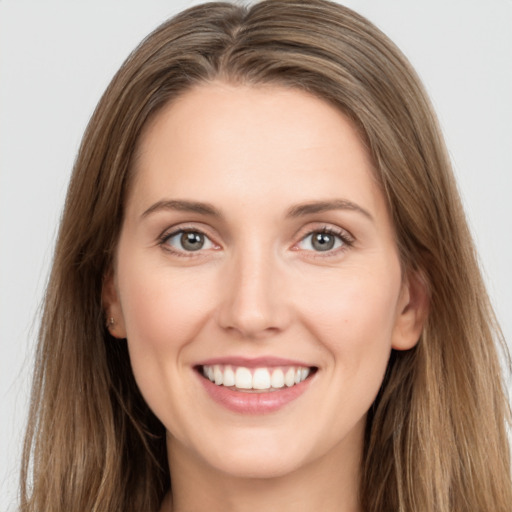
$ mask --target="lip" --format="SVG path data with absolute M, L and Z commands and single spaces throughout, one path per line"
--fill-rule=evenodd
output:
M 236 366 L 242 366 L 248 368 L 268 367 L 291 366 L 312 367 L 312 365 L 302 361 L 271 356 L 265 356 L 254 358 L 238 357 L 218 357 L 198 362 L 195 366 L 227 365 Z
M 203 361 L 195 366 L 195 373 L 209 397 L 218 404 L 231 411 L 239 414 L 260 415 L 276 412 L 297 399 L 307 390 L 316 376 L 316 372 L 305 380 L 290 387 L 285 387 L 268 392 L 251 392 L 237 391 L 231 388 L 217 385 L 203 376 L 200 370 L 200 366 L 219 364 L 238 366 L 243 366 L 249 368 L 283 366 L 295 366 L 312 367 L 300 361 L 271 357 L 263 357 L 251 359 L 240 357 L 230 357 L 228 358 L 214 358 Z

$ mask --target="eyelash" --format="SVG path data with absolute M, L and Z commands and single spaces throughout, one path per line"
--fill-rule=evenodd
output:
M 202 235 L 214 245 L 217 245 L 211 241 L 211 237 L 206 233 L 202 230 L 195 227 L 182 227 L 169 233 L 165 232 L 159 237 L 158 244 L 165 250 L 171 253 L 176 256 L 188 258 L 201 256 L 201 250 L 196 251 L 177 250 L 172 247 L 168 244 L 169 240 L 178 235 L 182 235 L 186 233 L 196 233 Z
M 343 252 L 353 246 L 355 240 L 349 233 L 344 230 L 330 226 L 324 226 L 319 229 L 314 229 L 307 232 L 294 246 L 295 247 L 307 239 L 307 238 L 316 234 L 324 234 L 333 236 L 340 240 L 342 245 L 334 250 L 330 249 L 325 251 L 304 251 L 312 253 L 309 257 L 322 258 L 336 256 L 341 252 Z M 204 231 L 195 227 L 183 227 L 169 232 L 165 232 L 158 238 L 158 244 L 165 250 L 179 257 L 193 257 L 202 256 L 200 248 L 195 255 L 195 251 L 177 250 L 168 245 L 169 240 L 178 235 L 189 233 L 196 233 L 202 235 L 214 245 L 216 245 Z
M 341 241 L 342 246 L 335 249 L 330 249 L 326 251 L 305 251 L 311 254 L 307 257 L 320 258 L 325 258 L 338 256 L 340 253 L 344 252 L 353 246 L 355 240 L 348 232 L 339 228 L 335 228 L 331 226 L 323 226 L 322 228 L 310 230 L 303 236 L 301 238 L 297 245 L 301 243 L 310 237 L 316 234 L 324 234 L 333 236 Z

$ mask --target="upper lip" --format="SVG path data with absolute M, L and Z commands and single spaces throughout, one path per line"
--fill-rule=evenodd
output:
M 298 360 L 271 356 L 267 356 L 252 358 L 233 356 L 228 356 L 226 357 L 216 357 L 201 361 L 196 366 L 227 365 L 250 368 L 266 367 L 289 366 L 312 367 L 310 364 Z

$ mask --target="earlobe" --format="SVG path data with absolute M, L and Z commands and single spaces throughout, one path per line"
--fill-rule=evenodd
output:
M 428 284 L 421 274 L 417 272 L 411 272 L 404 280 L 401 294 L 397 310 L 397 316 L 393 333 L 392 342 L 392 348 L 396 350 L 408 350 L 414 347 L 418 342 L 428 315 L 429 301 Z
M 102 293 L 102 302 L 106 317 L 106 326 L 112 336 L 119 339 L 123 339 L 127 337 L 122 310 L 119 298 L 119 294 L 116 287 L 114 276 L 112 271 L 105 275 L 103 280 Z

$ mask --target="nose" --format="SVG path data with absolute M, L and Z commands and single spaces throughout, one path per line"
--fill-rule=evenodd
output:
M 290 309 L 286 296 L 283 272 L 275 258 L 267 251 L 258 248 L 251 250 L 241 251 L 239 255 L 235 254 L 223 273 L 220 293 L 221 299 L 218 314 L 218 321 L 221 328 L 246 339 L 257 339 L 269 337 L 286 329 L 291 319 Z

